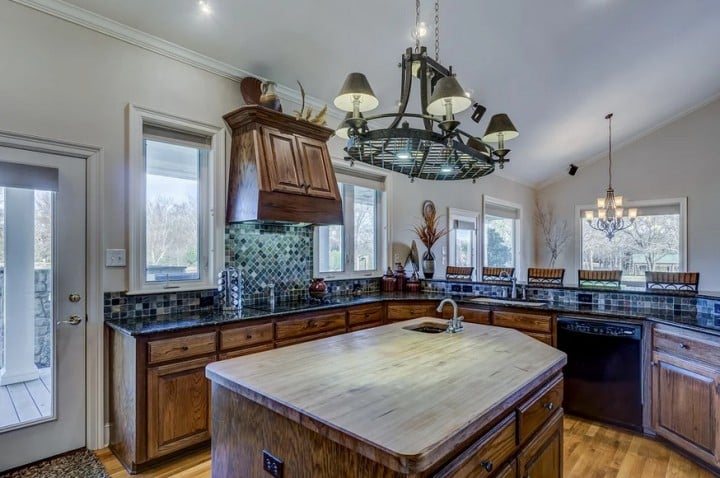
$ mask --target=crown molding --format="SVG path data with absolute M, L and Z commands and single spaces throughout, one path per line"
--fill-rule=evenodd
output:
M 68 3 L 62 0 L 11 0 L 16 3 L 36 10 L 116 39 L 228 79 L 238 82 L 245 77 L 252 76 L 264 81 L 268 80 L 244 70 L 147 33 L 92 12 Z M 327 104 L 328 109 L 327 115 L 341 121 L 346 115 L 323 100 L 306 95 L 305 104 L 318 111 Z M 276 84 L 276 91 L 281 98 L 295 103 L 300 104 L 302 99 L 299 91 L 284 85 Z

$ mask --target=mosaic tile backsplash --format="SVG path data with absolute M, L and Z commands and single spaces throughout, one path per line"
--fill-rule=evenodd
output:
M 227 267 L 235 267 L 241 271 L 243 282 L 243 301 L 245 305 L 266 301 L 269 295 L 269 285 L 274 283 L 276 301 L 299 300 L 305 296 L 312 277 L 313 263 L 313 226 L 305 226 L 270 224 L 259 224 L 232 224 L 226 226 L 225 241 L 225 262 Z

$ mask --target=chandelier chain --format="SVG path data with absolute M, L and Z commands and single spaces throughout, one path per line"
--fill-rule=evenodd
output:
M 440 62 L 439 57 L 439 19 L 439 0 L 436 0 L 435 3 L 435 61 Z
M 416 0 L 416 12 L 415 35 L 415 50 L 417 54 L 420 49 L 420 37 L 419 33 L 420 23 L 420 0 Z
M 612 131 L 611 126 L 613 113 L 609 113 L 606 117 L 608 119 L 609 141 L 608 156 L 609 154 L 609 188 L 612 189 Z

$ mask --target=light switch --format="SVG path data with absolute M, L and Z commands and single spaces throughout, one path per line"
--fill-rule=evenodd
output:
M 126 249 L 106 249 L 106 267 L 126 267 Z

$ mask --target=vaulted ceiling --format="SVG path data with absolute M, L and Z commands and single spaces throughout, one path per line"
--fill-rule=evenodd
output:
M 614 111 L 613 136 L 616 144 L 631 140 L 688 112 L 720 94 L 720 1 L 710 0 L 442 0 L 440 7 L 440 61 L 453 66 L 462 85 L 489 111 L 479 125 L 470 124 L 468 111 L 460 115 L 465 130 L 481 135 L 491 114 L 508 112 L 521 134 L 507 145 L 512 149 L 506 175 L 536 186 L 566 172 L 569 164 L 603 157 L 607 147 L 606 113 Z M 347 73 L 360 70 L 366 74 L 380 100 L 379 111 L 390 112 L 399 98 L 399 58 L 412 43 L 411 32 L 415 19 L 415 3 L 411 0 L 366 0 L 353 2 L 337 0 L 288 1 L 268 0 L 208 0 L 213 14 L 203 15 L 196 0 L 71 0 L 67 2 L 291 88 L 300 80 L 309 94 L 330 104 Z M 421 0 L 422 19 L 432 28 L 434 5 L 431 0 Z M 432 35 L 425 42 L 432 53 Z

